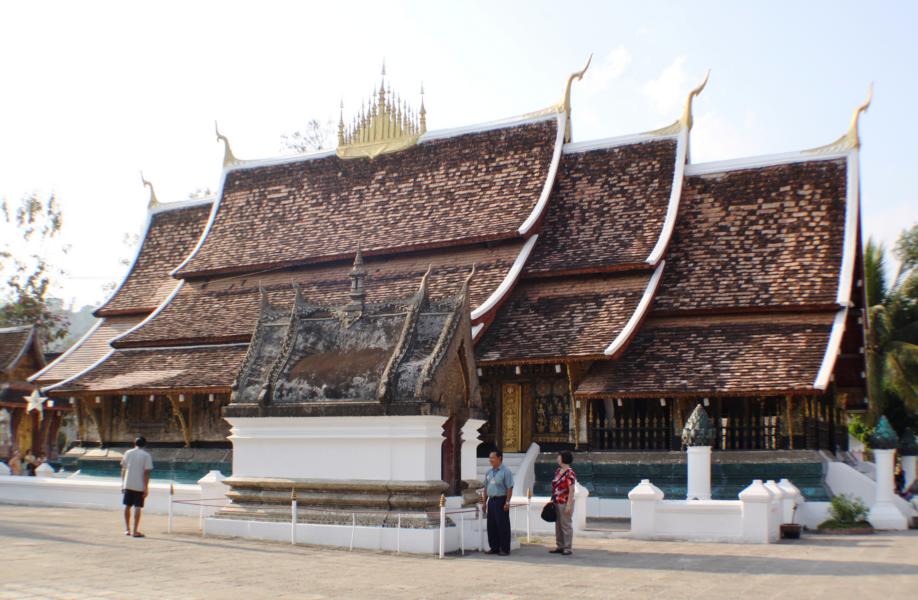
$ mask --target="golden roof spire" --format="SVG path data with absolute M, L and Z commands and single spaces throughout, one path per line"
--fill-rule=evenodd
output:
M 866 100 L 855 109 L 852 118 L 848 131 L 837 140 L 829 144 L 815 148 L 804 151 L 810 154 L 828 154 L 847 151 L 860 148 L 859 127 L 859 120 L 861 115 L 868 110 L 872 100 L 873 92 L 873 84 L 871 82 L 868 88 L 868 94 Z
M 229 141 L 224 135 L 222 135 L 219 129 L 217 121 L 215 119 L 215 130 L 217 141 L 222 141 L 224 144 L 224 158 L 223 162 L 224 168 L 232 165 L 238 162 L 232 151 Z
M 150 193 L 148 204 L 148 209 L 152 209 L 158 206 L 159 202 L 156 196 L 152 183 L 145 178 L 141 170 L 140 174 L 143 186 L 149 189 Z
M 563 111 L 566 116 L 566 128 L 564 138 L 564 142 L 570 142 L 572 138 L 571 107 L 571 90 L 573 82 L 576 78 L 579 82 L 591 64 L 592 56 L 591 52 L 584 67 L 579 71 L 573 73 L 568 77 L 562 101 L 558 106 L 558 110 Z
M 343 119 L 343 110 L 344 102 L 343 104 L 343 97 L 340 102 L 340 108 L 338 130 L 338 145 L 343 147 L 344 143 L 344 135 L 345 127 Z
M 391 83 L 386 81 L 385 61 L 383 61 L 379 87 L 374 86 L 369 99 L 369 104 L 364 103 L 351 125 L 346 126 L 343 119 L 343 109 L 339 121 L 338 144 L 337 153 L 340 158 L 374 157 L 385 153 L 398 151 L 416 144 L 419 136 L 426 131 L 426 109 L 423 104 L 423 90 L 420 115 L 417 115 L 406 106 L 392 88 Z

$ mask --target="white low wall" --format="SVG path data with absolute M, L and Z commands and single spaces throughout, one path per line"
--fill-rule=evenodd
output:
M 116 510 L 123 509 L 120 478 L 93 477 L 76 475 L 66 478 L 52 477 L 0 476 L 0 502 L 19 505 L 71 507 Z M 168 514 L 170 482 L 153 481 L 150 485 L 149 494 L 145 502 L 144 512 L 158 514 Z M 201 501 L 201 486 L 192 484 L 174 484 L 175 500 Z M 174 504 L 173 510 L 175 515 L 199 516 L 200 509 L 198 505 Z

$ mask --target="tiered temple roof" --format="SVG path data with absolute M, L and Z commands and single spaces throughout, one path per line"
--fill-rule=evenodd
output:
M 362 248 L 367 272 L 367 303 L 411 295 L 429 266 L 428 295 L 433 300 L 449 299 L 475 264 L 467 298 L 478 364 L 594 362 L 575 394 L 584 398 L 732 393 L 819 393 L 829 383 L 839 349 L 857 345 L 858 328 L 852 306 L 859 306 L 856 269 L 858 251 L 857 128 L 833 145 L 814 151 L 699 165 L 688 162 L 691 104 L 701 87 L 691 93 L 681 120 L 662 130 L 615 139 L 570 143 L 569 88 L 563 104 L 518 119 L 452 131 L 419 133 L 361 156 L 349 150 L 261 161 L 240 161 L 227 149 L 221 192 L 205 220 L 203 206 L 188 221 L 173 215 L 188 226 L 181 243 L 144 243 L 156 257 L 147 265 L 140 257 L 119 292 L 97 314 L 109 317 L 134 310 L 145 320 L 111 342 L 113 355 L 51 393 L 146 392 L 155 389 L 230 390 L 262 310 L 259 288 L 270 305 L 292 307 L 295 287 L 308 299 L 330 307 L 348 301 L 347 273 L 356 248 Z

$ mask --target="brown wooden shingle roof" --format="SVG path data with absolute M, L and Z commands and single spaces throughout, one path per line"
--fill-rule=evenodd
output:
M 532 280 L 521 283 L 497 314 L 494 321 L 476 348 L 476 357 L 483 363 L 495 363 L 505 361 L 535 362 L 592 357 L 604 358 L 603 351 L 618 335 L 635 310 L 650 280 L 651 271 L 628 276 L 591 276 L 587 278 L 554 278 L 550 280 Z
M 300 284 L 304 297 L 314 302 L 340 305 L 348 300 L 350 261 L 285 271 L 220 279 L 207 282 L 186 282 L 182 289 L 161 312 L 140 328 L 113 344 L 119 347 L 168 344 L 211 343 L 222 341 L 247 341 L 254 330 L 259 311 L 259 283 L 269 292 L 270 302 L 281 305 L 291 305 L 293 297 L 292 284 Z M 447 252 L 408 254 L 386 258 L 370 257 L 365 259 L 367 302 L 373 302 L 400 296 L 407 298 L 417 291 L 418 283 L 428 267 L 433 266 L 428 288 L 431 298 L 453 295 L 476 264 L 476 273 L 470 284 L 470 299 L 473 307 L 481 303 L 495 290 L 506 275 L 521 249 L 522 241 L 511 241 L 488 247 L 456 249 Z
M 126 278 L 113 297 L 94 312 L 97 317 L 124 314 L 136 314 L 152 312 L 176 286 L 177 282 L 169 273 L 181 263 L 198 241 L 208 217 L 211 205 L 206 202 L 182 208 L 171 208 L 166 205 L 151 215 L 148 229 L 136 260 Z
M 579 397 L 645 397 L 649 396 L 770 394 L 813 391 L 814 382 L 825 355 L 834 313 L 805 313 L 794 315 L 767 315 L 724 317 L 687 317 L 651 320 L 640 330 L 623 356 L 618 361 L 597 361 L 574 393 Z
M 129 315 L 104 318 L 100 324 L 88 334 L 88 337 L 77 342 L 73 350 L 68 350 L 50 365 L 35 381 L 40 385 L 48 385 L 74 376 L 92 365 L 111 350 L 110 340 L 138 324 L 143 319 L 145 315 Z
M 660 236 L 669 203 L 674 174 L 676 142 L 669 138 L 596 150 L 564 154 L 553 194 L 543 222 L 543 230 L 525 271 L 530 274 L 575 270 L 599 270 L 643 263 L 647 259 Z
M 53 396 L 84 393 L 152 393 L 172 389 L 197 390 L 228 389 L 232 383 L 246 351 L 246 345 L 158 349 L 120 350 L 111 355 L 108 359 L 88 373 L 51 391 Z
M 33 341 L 34 326 L 21 326 L 19 327 L 8 327 L 0 328 L 0 372 L 4 372 L 15 367 L 20 358 L 29 351 L 29 346 Z
M 735 171 L 719 174 L 687 177 L 681 200 L 680 213 L 668 254 L 667 266 L 654 306 L 655 311 L 755 309 L 766 307 L 834 306 L 836 300 L 845 230 L 846 193 L 846 162 L 841 159 L 805 162 Z
M 554 116 L 534 122 L 429 141 L 400 152 L 370 159 L 342 160 L 335 156 L 232 169 L 226 175 L 222 198 L 212 227 L 198 253 L 178 271 L 183 276 L 249 271 L 268 266 L 292 265 L 350 257 L 360 243 L 366 257 L 385 252 L 448 246 L 475 241 L 513 238 L 534 207 L 547 180 L 556 140 L 557 121 Z

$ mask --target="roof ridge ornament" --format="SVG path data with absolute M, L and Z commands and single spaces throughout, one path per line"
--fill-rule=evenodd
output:
M 364 310 L 366 296 L 364 286 L 364 282 L 366 275 L 362 253 L 359 243 L 358 245 L 352 268 L 349 276 L 351 280 L 351 287 L 349 293 L 350 301 L 345 307 L 345 312 L 355 321 L 361 316 Z
M 565 142 L 568 143 L 571 141 L 571 91 L 573 82 L 575 79 L 579 81 L 581 80 L 591 64 L 593 53 L 590 53 L 587 61 L 582 69 L 570 74 L 567 80 L 563 97 L 561 103 L 557 106 L 557 110 L 566 114 L 566 121 Z
M 154 188 L 152 183 L 145 178 L 142 171 L 140 171 L 140 174 L 143 186 L 149 189 L 150 192 L 148 204 L 148 210 L 154 209 L 159 206 L 159 202 L 156 196 Z
M 374 158 L 379 155 L 403 150 L 416 144 L 421 135 L 426 134 L 427 126 L 423 84 L 421 88 L 421 101 L 419 111 L 415 111 L 405 104 L 386 82 L 385 62 L 383 62 L 380 85 L 372 90 L 368 104 L 363 104 L 360 111 L 348 126 L 343 119 L 343 100 L 341 104 L 338 127 L 338 146 L 336 152 L 341 159 L 360 158 Z
M 223 164 L 224 168 L 231 166 L 239 162 L 233 153 L 228 139 L 219 131 L 218 121 L 214 121 L 216 137 L 218 142 L 223 142 L 224 146 L 224 155 Z
M 835 141 L 829 144 L 803 151 L 808 154 L 832 154 L 860 148 L 859 125 L 860 116 L 867 111 L 872 101 L 873 93 L 873 83 L 871 82 L 868 87 L 868 92 L 866 100 L 861 104 L 855 108 L 848 131 Z
M 671 124 L 655 130 L 648 131 L 645 135 L 652 135 L 656 136 L 677 134 L 684 128 L 690 131 L 693 125 L 693 100 L 704 90 L 709 79 L 710 69 L 708 69 L 701 83 L 690 91 L 686 99 L 683 111 L 682 116 Z

